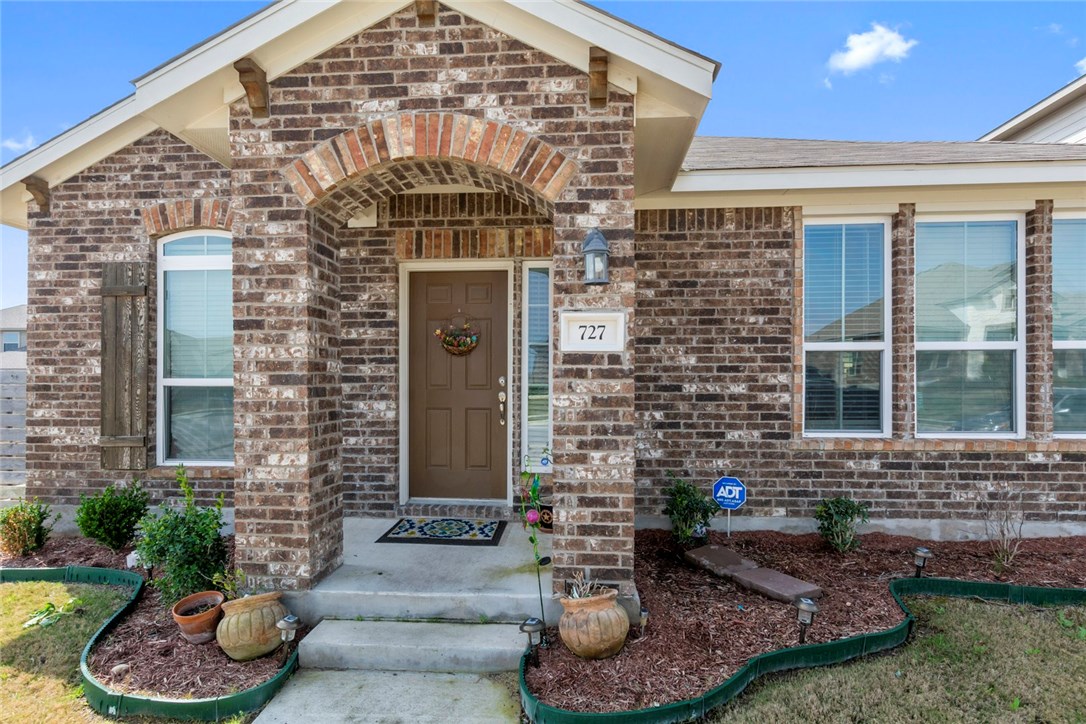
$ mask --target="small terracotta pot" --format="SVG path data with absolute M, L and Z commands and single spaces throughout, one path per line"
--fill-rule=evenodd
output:
M 289 612 L 280 601 L 281 591 L 244 597 L 223 604 L 223 617 L 217 628 L 215 636 L 221 648 L 234 660 L 245 661 L 257 658 L 273 651 L 281 644 L 281 633 L 275 624 Z
M 220 591 L 206 591 L 190 595 L 180 600 L 172 607 L 171 611 L 173 618 L 180 628 L 182 637 L 187 641 L 194 644 L 200 644 L 209 642 L 215 639 L 216 626 L 222 614 L 222 607 L 225 597 Z M 213 607 L 200 613 L 190 615 L 185 613 L 207 605 Z
M 629 619 L 625 611 L 616 601 L 618 592 L 612 588 L 602 594 L 581 599 L 565 597 L 559 600 L 564 610 L 559 622 L 559 633 L 564 644 L 575 654 L 583 658 L 602 659 L 615 655 L 622 649 L 629 629 Z

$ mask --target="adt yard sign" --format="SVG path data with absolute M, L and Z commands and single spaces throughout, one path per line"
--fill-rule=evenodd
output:
M 721 508 L 729 511 L 739 509 L 746 501 L 746 487 L 737 477 L 720 477 L 713 486 L 713 497 Z

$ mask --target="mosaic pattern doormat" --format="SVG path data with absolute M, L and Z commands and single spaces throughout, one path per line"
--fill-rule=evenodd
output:
M 380 543 L 409 543 L 478 546 L 498 546 L 506 525 L 506 521 L 470 520 L 451 518 L 438 518 L 406 517 L 399 520 L 375 542 Z

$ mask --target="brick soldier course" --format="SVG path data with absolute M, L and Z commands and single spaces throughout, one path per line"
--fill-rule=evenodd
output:
M 697 208 L 635 209 L 635 117 L 638 104 L 622 83 L 600 84 L 601 53 L 592 51 L 596 76 L 443 5 L 431 24 L 409 6 L 265 83 L 247 64 L 257 112 L 244 97 L 229 105 L 229 168 L 166 130 L 156 130 L 51 187 L 27 180 L 40 199 L 29 204 L 28 495 L 64 505 L 127 476 L 100 463 L 102 265 L 115 262 L 156 263 L 159 240 L 185 230 L 227 231 L 233 239 L 234 465 L 192 467 L 190 474 L 202 503 L 222 494 L 235 516 L 238 562 L 256 586 L 307 589 L 341 564 L 343 516 L 478 515 L 514 518 L 504 500 L 488 505 L 401 502 L 401 279 L 405 263 L 509 260 L 514 359 L 510 368 L 511 482 L 520 468 L 524 261 L 551 261 L 553 470 L 544 489 L 555 505 L 554 576 L 556 590 L 581 569 L 632 594 L 634 521 L 661 515 L 668 470 L 706 484 L 725 471 L 743 478 L 752 490 L 744 515 L 809 519 L 819 498 L 844 494 L 870 504 L 873 519 L 921 522 L 979 518 L 986 487 L 1007 481 L 1025 489 L 1030 520 L 1086 526 L 1086 445 L 1053 435 L 1052 198 L 1034 195 L 1025 222 L 1026 435 L 1021 439 L 917 439 L 916 430 L 914 295 L 916 217 L 925 200 L 902 190 L 890 217 L 891 435 L 885 438 L 804 438 L 803 298 L 804 206 L 779 201 L 741 208 L 706 203 Z M 563 310 L 622 311 L 626 321 L 624 348 L 608 353 L 565 352 L 556 344 Z M 156 382 L 147 380 L 147 470 L 138 472 L 158 501 L 175 495 L 172 468 L 156 467 Z M 581 246 L 588 229 L 602 229 L 609 245 L 610 283 L 585 285 Z M 152 334 L 150 370 L 158 354 Z

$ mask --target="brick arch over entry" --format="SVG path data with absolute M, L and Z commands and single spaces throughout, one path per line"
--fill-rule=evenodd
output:
M 208 198 L 169 201 L 141 209 L 142 217 L 146 231 L 151 238 L 156 238 L 170 234 L 197 228 L 206 228 L 230 231 L 232 227 L 233 217 L 229 202 L 224 200 Z
M 305 205 L 319 208 L 341 222 L 389 196 L 427 185 L 463 184 L 508 194 L 550 216 L 554 202 L 578 169 L 575 162 L 553 146 L 508 124 L 457 113 L 400 113 L 370 122 L 324 141 L 281 170 Z

